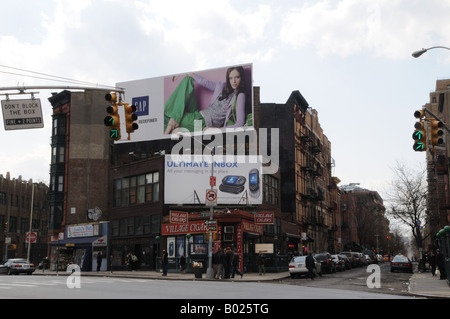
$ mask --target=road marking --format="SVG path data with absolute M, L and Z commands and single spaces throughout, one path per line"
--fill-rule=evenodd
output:
M 29 287 L 34 287 L 37 285 L 22 284 L 21 282 L 20 284 L 16 283 L 0 283 L 0 285 L 11 286 L 11 285 L 14 286 Z

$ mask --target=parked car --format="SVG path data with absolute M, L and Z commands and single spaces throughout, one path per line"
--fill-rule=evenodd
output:
M 339 255 L 344 262 L 346 270 L 347 269 L 351 269 L 352 267 L 350 259 L 348 256 L 343 254 L 339 254 L 338 257 Z
M 373 263 L 378 263 L 378 260 L 376 259 L 376 255 L 374 251 L 372 250 L 364 250 L 363 253 L 364 255 L 368 255 L 370 259 L 370 264 Z
M 14 259 L 9 259 L 2 265 L 0 265 L 0 273 L 4 273 L 9 275 L 23 273 L 30 275 L 35 271 L 35 265 L 22 258 L 12 258 Z
M 412 262 L 408 257 L 401 255 L 397 255 L 392 259 L 391 264 L 391 272 L 393 272 L 397 270 L 402 271 L 407 271 L 413 273 L 413 266 Z
M 354 253 L 358 257 L 356 257 L 358 261 L 358 266 L 361 267 L 365 265 L 366 265 L 366 261 L 364 255 L 362 253 L 358 252 L 359 253 Z
M 335 263 L 336 271 L 344 271 L 346 270 L 346 266 L 344 261 L 343 258 L 336 254 L 335 255 L 331 255 L 332 258 Z
M 322 268 L 322 272 L 332 273 L 336 272 L 336 267 L 335 263 L 332 258 L 330 253 L 325 252 L 323 253 L 318 253 L 314 254 L 314 256 L 321 264 Z
M 300 276 L 303 275 L 307 275 L 308 271 L 306 267 L 306 257 L 308 256 L 294 256 L 291 260 L 289 264 L 289 271 L 291 278 L 295 278 Z M 320 277 L 322 274 L 321 263 L 319 262 L 313 257 L 315 262 L 315 269 L 313 270 L 314 274 L 318 274 Z
M 360 262 L 357 253 L 353 252 L 349 252 L 343 251 L 345 252 L 341 252 L 341 254 L 345 255 L 349 258 L 351 265 L 352 268 L 361 266 L 360 265 Z

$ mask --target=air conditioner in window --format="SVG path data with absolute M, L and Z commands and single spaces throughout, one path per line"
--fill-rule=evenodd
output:
M 224 233 L 229 233 L 233 234 L 234 232 L 234 226 L 224 226 Z

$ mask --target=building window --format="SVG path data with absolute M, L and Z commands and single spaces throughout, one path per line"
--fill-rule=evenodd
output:
M 0 192 L 0 205 L 6 205 L 6 193 Z
M 133 236 L 155 234 L 160 234 L 160 224 L 159 215 L 155 214 L 150 216 L 141 216 L 129 217 L 111 221 L 111 228 L 112 236 L 118 237 Z
M 136 205 L 146 203 L 156 202 L 159 201 L 159 172 L 155 172 L 146 174 L 118 179 L 114 180 L 114 207 L 123 207 Z
M 263 201 L 273 205 L 279 205 L 278 196 L 278 180 L 272 176 L 270 175 L 265 174 L 263 177 L 264 186 L 263 190 Z

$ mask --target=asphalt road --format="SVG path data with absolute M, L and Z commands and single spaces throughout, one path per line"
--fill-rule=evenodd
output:
M 322 288 L 344 290 L 373 293 L 403 296 L 410 296 L 408 293 L 408 289 L 409 281 L 412 275 L 411 273 L 401 272 L 390 273 L 390 263 L 383 263 L 378 264 L 380 271 L 380 283 L 379 287 L 368 288 L 367 279 L 373 273 L 367 271 L 367 266 L 352 269 L 341 272 L 337 272 L 332 274 L 325 274 L 321 277 L 317 277 L 314 281 L 305 278 L 293 279 L 286 279 L 281 282 L 281 284 L 290 285 L 296 285 L 306 287 Z
M 197 299 L 248 300 L 293 299 L 378 299 L 409 298 L 393 294 L 380 294 L 373 291 L 359 291 L 355 289 L 339 289 L 345 287 L 333 284 L 333 275 L 325 275 L 318 280 L 312 281 L 298 278 L 296 283 L 290 282 L 273 283 L 269 282 L 235 282 L 213 281 L 189 281 L 136 279 L 130 278 L 125 279 L 101 277 L 65 276 L 29 276 L 25 275 L 11 276 L 0 276 L 0 299 L 139 299 L 180 299 L 193 300 Z M 311 287 L 312 282 L 317 286 Z M 351 283 L 349 288 L 354 288 Z M 368 277 L 366 273 L 364 280 Z M 303 285 L 299 283 L 308 283 Z

